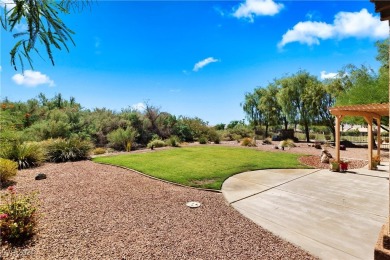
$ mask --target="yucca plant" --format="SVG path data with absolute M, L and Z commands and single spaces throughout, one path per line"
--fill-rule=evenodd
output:
M 17 162 L 19 169 L 23 169 L 27 168 L 34 167 L 41 165 L 45 160 L 45 154 L 40 143 L 36 142 L 27 142 L 21 143 L 15 142 L 13 143 L 4 144 L 0 152 L 0 157 L 11 160 Z

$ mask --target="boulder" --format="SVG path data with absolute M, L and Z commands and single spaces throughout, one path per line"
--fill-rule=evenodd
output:
M 47 178 L 46 174 L 42 173 L 39 173 L 35 176 L 35 180 L 42 180 Z

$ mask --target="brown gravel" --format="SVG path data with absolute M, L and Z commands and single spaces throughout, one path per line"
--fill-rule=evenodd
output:
M 11 248 L 3 245 L 0 252 L 3 259 L 315 259 L 311 255 L 265 230 L 242 216 L 225 202 L 222 194 L 197 190 L 168 184 L 139 175 L 131 171 L 111 166 L 97 164 L 89 161 L 70 163 L 50 164 L 34 169 L 20 171 L 15 180 L 17 189 L 22 192 L 37 190 L 41 201 L 41 216 L 38 224 L 39 232 L 31 244 L 23 248 Z M 201 208 L 191 209 L 184 205 L 189 201 L 198 201 L 202 203 Z M 35 181 L 34 177 L 39 172 L 47 174 L 47 180 Z
M 309 166 L 320 169 L 329 169 L 330 167 L 329 163 L 321 163 L 320 159 L 319 161 L 319 156 L 313 155 L 312 156 L 308 156 L 300 157 L 299 160 L 302 163 Z M 349 160 L 348 163 L 348 169 L 357 169 L 365 167 L 367 164 L 368 163 L 364 160 Z
M 97 164 L 88 161 L 74 163 L 50 164 L 34 169 L 20 171 L 15 180 L 17 189 L 22 192 L 38 191 L 41 203 L 38 235 L 25 247 L 13 248 L 3 245 L 0 251 L 0 259 L 176 259 L 315 259 L 311 255 L 265 230 L 242 216 L 226 203 L 222 194 L 203 191 L 172 185 L 145 177 L 131 171 L 111 166 Z M 297 147 L 284 151 L 273 149 L 278 142 L 268 145 L 261 145 L 260 141 L 255 149 L 265 151 L 299 153 L 309 155 L 301 158 L 301 162 L 317 168 L 328 168 L 327 164 L 320 164 L 319 159 L 321 151 L 311 147 L 306 143 L 299 143 Z M 363 167 L 367 162 L 367 148 L 348 148 L 341 152 L 341 157 L 351 159 L 350 168 Z M 184 205 L 189 201 L 198 201 L 202 203 L 201 208 L 191 209 Z M 40 172 L 47 174 L 48 179 L 36 182 L 33 177 Z M 383 161 L 388 161 L 388 151 L 382 151 Z M 223 142 L 222 145 L 237 146 L 237 142 Z M 334 148 L 328 148 L 332 155 L 335 155 Z

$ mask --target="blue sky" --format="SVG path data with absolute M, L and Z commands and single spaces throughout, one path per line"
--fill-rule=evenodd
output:
M 293 1 L 247 0 L 239 1 L 97 1 L 90 8 L 64 16 L 63 20 L 75 33 L 74 38 L 76 46 L 70 46 L 70 52 L 54 51 L 55 63 L 54 68 L 46 56 L 34 58 L 34 71 L 25 71 L 24 76 L 10 66 L 9 51 L 15 42 L 10 33 L 1 30 L 1 98 L 7 97 L 14 101 L 23 101 L 35 97 L 41 92 L 52 98 L 58 92 L 68 99 L 71 95 L 86 108 L 104 107 L 119 111 L 130 106 L 141 106 L 146 102 L 174 115 L 197 116 L 212 124 L 227 123 L 232 120 L 242 120 L 245 116 L 240 105 L 246 92 L 250 92 L 256 87 L 265 86 L 275 78 L 304 69 L 320 78 L 330 76 L 347 64 L 367 65 L 377 69 L 375 41 L 388 38 L 388 27 L 386 22 L 380 22 L 379 17 L 374 11 L 374 5 L 368 1 Z M 17 28 L 23 31 L 23 23 Z

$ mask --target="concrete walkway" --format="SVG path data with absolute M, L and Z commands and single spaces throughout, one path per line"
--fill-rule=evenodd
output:
M 306 250 L 312 254 L 323 259 L 373 259 L 374 246 L 378 237 L 381 227 L 387 220 L 389 208 L 389 196 L 388 163 L 387 166 L 379 166 L 379 170 L 371 171 L 364 169 L 352 170 L 346 173 L 335 173 L 328 170 L 308 169 L 275 169 L 246 172 L 231 177 L 225 181 L 222 187 L 222 192 L 228 202 L 242 214 L 264 228 Z

